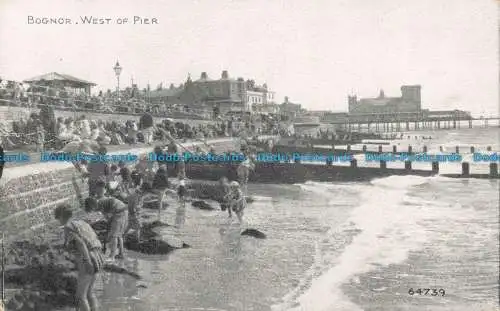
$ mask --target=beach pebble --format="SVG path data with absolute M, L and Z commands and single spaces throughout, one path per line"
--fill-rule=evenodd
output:
M 209 204 L 204 201 L 198 200 L 200 201 L 195 201 L 191 203 L 192 206 L 198 208 L 202 210 L 214 210 L 216 209 Z

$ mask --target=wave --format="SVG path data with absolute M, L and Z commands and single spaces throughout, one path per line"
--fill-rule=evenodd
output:
M 272 310 L 277 311 L 289 310 L 298 311 L 321 311 L 344 310 L 354 311 L 361 309 L 346 298 L 341 289 L 341 285 L 353 280 L 358 275 L 375 269 L 379 267 L 401 262 L 408 258 L 409 251 L 420 248 L 427 239 L 425 231 L 418 223 L 425 213 L 419 210 L 435 202 L 421 202 L 413 200 L 406 195 L 412 187 L 422 186 L 429 182 L 431 178 L 411 176 L 393 176 L 385 178 L 377 179 L 367 185 L 344 185 L 313 183 L 302 184 L 300 189 L 324 196 L 332 195 L 329 189 L 342 189 L 342 191 L 357 192 L 361 197 L 361 204 L 353 209 L 348 220 L 336 228 L 332 227 L 329 233 L 330 242 L 335 244 L 335 239 L 339 239 L 339 233 L 352 236 L 352 240 L 334 260 L 325 267 L 325 272 L 311 281 L 309 287 L 298 294 L 301 288 L 297 288 L 283 298 L 283 303 L 272 306 Z M 322 262 L 324 254 L 316 254 L 314 266 Z M 310 279 L 311 274 L 310 270 L 305 278 Z

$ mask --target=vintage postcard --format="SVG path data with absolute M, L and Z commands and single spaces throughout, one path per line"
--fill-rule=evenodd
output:
M 188 310 L 265 311 L 488 311 L 499 310 L 499 202 L 500 190 L 499 35 L 498 0 L 148 0 L 0 0 L 0 311 L 129 310 L 139 311 Z

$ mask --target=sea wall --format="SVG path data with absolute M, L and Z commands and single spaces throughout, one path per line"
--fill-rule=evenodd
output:
M 55 117 L 71 118 L 75 119 L 83 115 L 92 120 L 117 121 L 121 121 L 134 120 L 139 121 L 140 115 L 108 113 L 100 113 L 81 111 L 55 110 Z M 0 106 L 0 119 L 9 121 L 11 122 L 22 118 L 27 119 L 31 113 L 38 113 L 40 109 L 34 108 L 33 109 L 20 107 Z M 198 120 L 177 118 L 174 116 L 170 118 L 177 122 L 187 123 L 191 125 L 209 124 L 215 122 L 208 120 Z M 154 117 L 155 122 L 159 123 L 167 117 Z
M 72 176 L 77 172 L 71 163 L 57 162 L 31 164 L 5 169 L 0 182 L 0 232 L 4 232 L 7 239 L 30 233 L 45 226 L 49 222 L 53 220 L 53 210 L 58 204 L 66 202 L 76 202 L 76 196 L 72 183 Z M 230 138 L 221 138 L 207 141 L 217 152 L 233 151 L 239 149 L 239 142 Z M 152 148 L 138 148 L 130 150 L 109 153 L 124 153 L 145 154 L 152 151 Z M 184 144 L 190 150 L 202 142 L 193 142 Z M 87 192 L 86 183 L 80 183 L 83 190 Z

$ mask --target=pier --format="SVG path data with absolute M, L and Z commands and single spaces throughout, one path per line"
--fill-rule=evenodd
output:
M 485 127 L 499 127 L 500 117 L 492 117 L 478 118 L 463 116 L 442 116 L 428 117 L 420 115 L 396 113 L 394 114 L 353 115 L 351 115 L 333 120 L 322 120 L 323 123 L 340 125 L 343 130 L 350 131 L 398 132 L 405 131 L 432 130 L 442 130 L 468 128 L 473 128 L 474 126 Z

